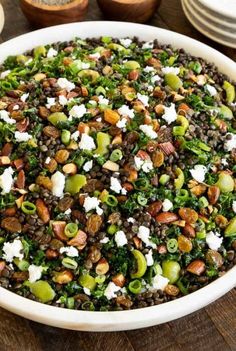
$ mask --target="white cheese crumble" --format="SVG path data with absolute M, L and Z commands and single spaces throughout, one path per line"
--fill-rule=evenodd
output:
M 119 194 L 120 193 L 122 193 L 124 195 L 128 192 L 123 188 L 122 187 L 120 182 L 119 179 L 115 178 L 116 177 L 111 177 L 110 180 L 110 189 L 115 192 Z
M 153 83 L 153 84 L 158 81 L 160 81 L 160 79 L 161 79 L 159 75 L 154 75 L 151 79 L 151 83 Z
M 56 104 L 55 99 L 56 98 L 52 98 L 48 97 L 47 100 L 46 107 L 49 109 Z
M 105 98 L 101 95 L 98 96 L 98 101 L 100 105 L 108 105 L 109 104 L 109 100 Z
M 86 108 L 84 104 L 80 104 L 82 105 L 74 105 L 70 111 L 69 112 L 69 117 L 70 115 L 69 119 L 71 122 L 72 118 L 80 118 L 84 116 L 87 112 Z
M 66 215 L 70 215 L 72 211 L 71 210 L 69 207 L 64 213 Z
M 45 161 L 45 164 L 49 164 L 51 160 L 50 156 L 49 158 L 48 156 Z
M 86 212 L 88 212 L 94 209 L 95 209 L 97 214 L 100 215 L 102 215 L 103 211 L 99 206 L 101 202 L 100 200 L 95 197 L 88 197 L 90 196 L 86 197 L 84 202 L 83 206 Z
M 32 135 L 30 135 L 30 134 L 26 132 L 22 132 L 16 131 L 14 134 L 14 136 L 17 142 L 25 142 L 29 141 L 32 137 Z
M 177 113 L 175 108 L 175 104 L 174 103 L 170 103 L 172 104 L 168 107 L 169 106 L 164 106 L 164 115 L 163 113 L 162 117 L 168 124 L 171 124 L 173 122 L 177 119 Z
M 142 45 L 142 49 L 153 49 L 154 45 L 153 41 L 148 41 L 150 42 L 146 42 Z
M 117 231 L 115 234 L 115 241 L 117 245 L 117 247 L 121 247 L 127 244 L 128 243 L 125 233 L 122 231 Z
M 228 166 L 228 162 L 226 158 L 222 158 L 221 160 L 221 164 L 225 166 Z
M 208 93 L 212 96 L 213 96 L 217 95 L 217 91 L 216 88 L 208 84 L 205 85 L 205 86 Z
M 144 160 L 137 156 L 134 157 L 135 166 L 138 171 L 142 169 L 145 173 L 146 173 L 150 172 L 153 168 L 153 164 L 150 158 L 150 160 Z
M 127 220 L 128 223 L 135 223 L 135 219 L 133 217 L 129 217 Z
M 60 249 L 60 253 L 63 254 L 65 253 L 67 256 L 72 257 L 78 257 L 79 255 L 78 249 L 72 246 L 68 246 L 70 247 L 61 247 Z
M 132 119 L 133 117 L 134 119 L 134 110 L 129 108 L 130 107 L 126 105 L 122 105 L 118 110 L 118 113 L 122 116 L 127 116 Z
M 11 118 L 10 119 L 9 113 L 5 110 L 0 110 L 0 119 L 9 124 L 15 124 L 16 122 L 16 120 L 15 120 Z
M 58 55 L 58 51 L 51 47 L 48 51 L 47 54 L 47 58 L 52 58 Z
M 233 211 L 236 213 L 236 201 L 233 201 L 232 206 Z
M 152 266 L 154 264 L 153 255 L 153 251 L 151 250 L 149 250 L 148 254 L 145 255 L 145 259 L 146 259 L 147 266 Z
M 162 72 L 163 74 L 167 74 L 171 73 L 177 75 L 179 74 L 180 70 L 178 67 L 167 66 L 162 68 Z
M 122 38 L 118 41 L 120 41 L 120 44 L 126 48 L 127 48 L 131 45 L 132 41 L 131 39 L 127 38 L 128 39 Z
M 91 293 L 90 289 L 89 289 L 85 287 L 83 288 L 85 295 L 86 293 L 89 297 L 91 294 Z
M 117 122 L 116 125 L 117 127 L 124 130 L 125 132 L 125 128 L 127 123 L 127 119 L 125 118 L 123 118 Z
M 2 194 L 4 194 L 9 193 L 14 182 L 14 180 L 12 176 L 14 171 L 13 171 L 12 167 L 9 167 L 4 170 L 4 171 L 0 176 L 0 186 L 2 189 Z
M 90 67 L 90 63 L 81 62 L 81 67 L 82 71 L 84 69 L 89 69 Z
M 140 94 L 139 92 L 137 95 L 138 100 L 142 102 L 145 107 L 148 107 L 149 105 L 149 96 Z
M 51 178 L 52 184 L 52 192 L 54 196 L 61 197 L 63 196 L 65 184 L 65 178 L 64 174 L 63 174 L 59 171 L 57 171 L 57 172 L 53 174 Z
M 206 236 L 206 242 L 210 249 L 215 250 L 217 251 L 220 247 L 223 241 L 223 238 L 218 235 L 220 234 L 216 233 L 215 235 L 215 233 L 211 231 L 212 232 L 207 233 Z
M 42 275 L 43 269 L 43 267 L 41 266 L 37 266 L 33 264 L 31 265 L 30 265 L 28 269 L 29 275 L 29 282 L 32 283 L 33 283 L 40 279 Z
M 22 260 L 24 256 L 22 252 L 23 251 L 23 247 L 22 242 L 18 239 L 16 239 L 12 242 L 8 242 L 4 243 L 3 248 L 4 249 L 2 249 L 4 253 L 2 258 L 8 262 L 12 262 L 14 257 L 19 259 Z
M 91 161 L 87 161 L 83 166 L 83 170 L 86 172 L 88 172 L 92 169 L 93 165 L 93 160 L 89 160 Z
M 13 110 L 19 110 L 20 106 L 19 108 L 19 105 L 15 105 L 13 108 Z
M 163 212 L 167 212 L 171 209 L 173 208 L 173 204 L 169 199 L 165 199 L 162 204 L 162 210 Z
M 231 133 L 227 133 L 226 138 L 229 135 L 231 135 L 231 139 L 226 139 L 225 146 L 226 150 L 228 151 L 232 151 L 232 149 L 236 148 L 236 134 Z
M 115 298 L 117 297 L 116 293 L 121 290 L 121 287 L 117 286 L 114 282 L 110 282 L 106 288 L 104 292 L 104 296 L 109 300 L 113 299 L 111 298 Z
M 0 79 L 5 79 L 11 72 L 11 70 L 7 70 L 3 72 L 1 72 L 0 77 Z
M 105 244 L 109 242 L 111 240 L 107 237 L 104 237 L 104 238 L 100 240 L 100 244 L 101 243 Z
M 84 133 L 83 133 L 81 137 L 81 141 L 79 143 L 79 148 L 83 150 L 92 150 L 96 148 L 96 146 L 92 137 Z
M 143 133 L 151 139 L 156 139 L 157 137 L 157 133 L 154 131 L 152 126 L 150 125 L 140 125 L 139 128 Z
M 169 279 L 159 274 L 158 274 L 153 278 L 152 282 L 151 291 L 152 289 L 157 290 L 164 290 L 167 286 L 169 282 Z
M 71 139 L 77 141 L 79 137 L 80 133 L 79 131 L 75 131 L 75 132 L 71 134 Z
M 59 104 L 63 106 L 64 106 L 68 103 L 68 99 L 63 95 L 59 95 Z
M 98 52 L 91 54 L 89 54 L 89 58 L 98 60 L 101 56 L 102 55 Z
M 75 84 L 69 81 L 65 78 L 59 78 L 57 81 L 58 86 L 62 89 L 64 89 L 69 92 L 75 88 Z
M 153 248 L 156 248 L 156 244 L 150 241 L 150 229 L 144 226 L 140 226 L 138 232 L 137 236 L 147 245 L 145 246 L 149 246 Z
M 203 165 L 195 165 L 193 169 L 190 170 L 190 172 L 193 178 L 200 183 L 204 182 L 205 178 L 205 174 L 207 173 L 207 168 Z
M 27 98 L 28 100 L 29 94 L 30 93 L 26 93 L 21 95 L 20 99 L 22 102 L 26 102 Z
M 147 66 L 142 70 L 146 73 L 147 73 L 155 71 L 154 67 L 152 66 Z

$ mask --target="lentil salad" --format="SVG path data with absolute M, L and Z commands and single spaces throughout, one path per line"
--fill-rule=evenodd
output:
M 207 284 L 233 266 L 236 246 L 234 171 L 236 137 L 234 133 L 235 87 L 211 65 L 198 58 L 193 58 L 182 50 L 174 50 L 168 46 L 159 46 L 157 42 L 141 43 L 135 38 L 118 40 L 105 37 L 100 39 L 75 40 L 69 43 L 60 43 L 39 48 L 18 57 L 9 57 L 1 67 L 1 89 L 0 114 L 1 152 L 0 185 L 2 189 L 1 205 L 0 264 L 0 285 L 26 297 L 62 307 L 90 310 L 115 310 L 143 307 L 161 303 L 189 293 Z

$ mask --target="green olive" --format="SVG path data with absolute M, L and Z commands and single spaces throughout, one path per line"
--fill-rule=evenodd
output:
M 84 185 L 86 185 L 87 181 L 85 176 L 83 175 L 78 174 L 74 175 L 67 177 L 65 187 L 66 192 L 68 192 L 72 195 L 74 195 L 79 192 Z
M 236 217 L 232 218 L 226 228 L 224 233 L 226 237 L 228 237 L 236 235 Z
M 83 69 L 85 70 L 81 70 L 78 74 L 79 77 L 83 79 L 85 78 L 89 79 L 92 83 L 96 82 L 100 75 L 99 72 L 98 72 L 94 70 L 88 69 Z
M 169 260 L 171 261 L 163 261 L 162 265 L 163 275 L 165 277 L 169 279 L 170 284 L 173 284 L 179 279 L 180 273 L 181 268 L 178 262 L 177 261 L 173 261 Z
M 178 190 L 180 190 L 183 186 L 185 179 L 183 171 L 179 168 L 177 168 L 175 172 L 177 176 L 177 177 L 174 181 L 175 188 Z
M 35 48 L 34 51 L 34 56 L 46 56 L 46 48 L 43 46 L 39 46 Z
M 223 193 L 232 192 L 234 189 L 235 183 L 234 185 L 234 180 L 231 175 L 225 172 L 221 172 L 219 175 L 219 178 L 216 184 L 215 185 L 219 187 L 220 191 Z
M 140 68 L 140 64 L 136 61 L 128 61 L 124 63 L 124 67 L 131 70 L 135 70 Z
M 132 251 L 132 253 L 136 261 L 136 264 L 137 268 L 136 272 L 131 274 L 131 278 L 133 279 L 137 278 L 141 278 L 145 273 L 147 269 L 147 265 L 146 260 L 144 256 L 141 251 L 135 249 L 135 250 Z
M 226 99 L 228 103 L 232 103 L 234 101 L 235 97 L 235 88 L 232 84 L 227 81 L 224 81 L 223 88 L 225 90 L 226 94 Z
M 112 50 L 117 51 L 126 51 L 125 47 L 119 44 L 113 43 L 109 43 L 107 47 Z
M 55 127 L 58 123 L 62 122 L 66 122 L 67 120 L 67 116 L 62 112 L 55 112 L 51 114 L 50 114 L 48 118 L 48 121 L 54 125 Z
M 30 58 L 24 55 L 19 55 L 16 57 L 17 63 L 21 64 L 25 64 L 29 59 Z
M 108 133 L 100 132 L 98 132 L 97 135 L 97 149 L 95 150 L 95 154 L 101 155 L 101 156 L 107 153 L 108 151 L 108 147 L 110 144 L 110 137 Z
M 176 75 L 172 73 L 167 73 L 164 78 L 165 79 L 165 83 L 172 89 L 176 91 L 177 91 L 181 88 L 183 84 L 180 78 Z
M 55 293 L 51 286 L 50 286 L 48 282 L 40 280 L 31 284 L 30 285 L 30 290 L 33 295 L 42 302 L 45 303 L 46 303 L 53 300 L 56 294 Z
M 88 274 L 85 274 L 80 276 L 78 281 L 81 286 L 90 290 L 94 290 L 96 287 L 96 283 L 95 278 Z
M 227 106 L 225 105 L 220 105 L 222 106 L 218 108 L 218 110 L 220 114 L 225 119 L 231 120 L 233 117 L 233 113 L 231 109 Z

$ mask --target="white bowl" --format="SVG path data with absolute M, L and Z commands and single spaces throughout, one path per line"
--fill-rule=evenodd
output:
M 3 8 L 1 4 L 0 5 L 0 34 L 2 30 L 4 25 L 4 21 L 5 21 Z
M 187 296 L 156 306 L 127 311 L 107 312 L 93 312 L 69 310 L 42 304 L 21 297 L 5 289 L 0 288 L 0 306 L 12 312 L 32 320 L 42 323 L 58 327 L 76 330 L 91 331 L 111 331 L 135 329 L 159 324 L 182 317 L 199 309 L 214 301 L 226 293 L 236 285 L 236 267 L 234 267 L 223 276 L 205 287 Z M 34 46 L 55 42 L 59 40 L 63 41 L 69 40 L 76 36 L 83 38 L 89 37 L 108 36 L 118 37 L 137 36 L 143 40 L 147 40 L 158 39 L 161 44 L 170 44 L 176 48 L 183 48 L 192 55 L 200 56 L 207 60 L 216 64 L 220 71 L 228 75 L 236 81 L 236 64 L 230 59 L 208 46 L 190 38 L 168 30 L 137 24 L 124 22 L 84 22 L 57 26 L 43 29 L 23 35 L 4 43 L 0 45 L 0 63 L 9 55 L 19 54 L 30 49 Z

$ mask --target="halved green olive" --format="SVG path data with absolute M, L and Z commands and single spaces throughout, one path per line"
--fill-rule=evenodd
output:
M 147 265 L 146 260 L 144 256 L 141 251 L 135 249 L 135 250 L 132 251 L 132 253 L 136 261 L 136 264 L 137 268 L 136 272 L 131 274 L 131 278 L 133 279 L 137 278 L 141 278 L 145 273 L 147 269 Z
M 83 79 L 85 78 L 89 79 L 92 83 L 96 82 L 100 75 L 99 72 L 98 72 L 94 70 L 88 69 L 83 69 L 85 70 L 81 70 L 78 74 L 79 77 Z

